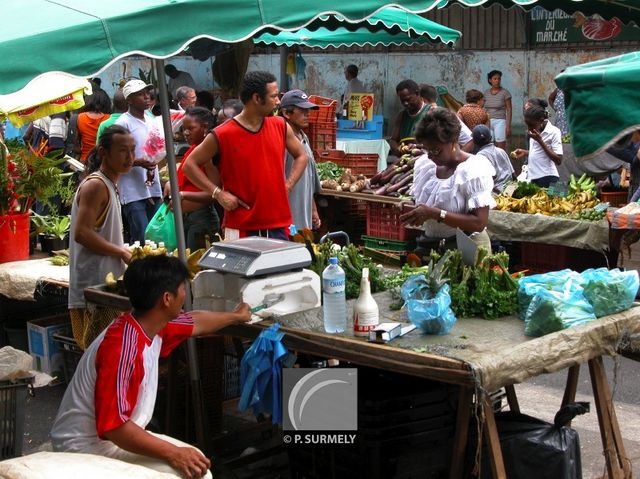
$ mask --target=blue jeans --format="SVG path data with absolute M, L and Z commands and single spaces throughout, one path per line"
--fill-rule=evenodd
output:
M 546 188 L 550 186 L 551 184 L 555 183 L 560 179 L 556 176 L 550 175 L 551 176 L 546 176 L 538 178 L 531 180 L 531 182 L 542 188 Z
M 214 234 L 220 232 L 220 221 L 213 205 L 206 206 L 183 214 L 183 222 L 186 246 L 193 251 L 206 247 L 206 237 L 208 234 L 210 242 L 215 242 Z
M 147 225 L 158 209 L 161 203 L 161 198 L 150 198 L 132 202 L 122 206 L 122 215 L 127 224 L 128 235 L 125 235 L 125 241 L 132 243 L 139 240 L 141 244 L 144 244 L 144 236 Z

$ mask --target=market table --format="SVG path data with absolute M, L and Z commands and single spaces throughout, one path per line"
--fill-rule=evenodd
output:
M 47 258 L 37 259 L 4 263 L 0 264 L 0 295 L 4 296 L 10 299 L 25 301 L 33 301 L 38 288 L 44 287 L 45 284 L 50 283 L 61 286 L 68 285 L 69 279 L 69 266 L 54 266 Z
M 475 397 L 484 417 L 484 433 L 488 444 L 494 478 L 506 478 L 493 409 L 488 394 L 505 386 L 510 409 L 518 411 L 514 385 L 539 375 L 568 369 L 567 383 L 561 405 L 575 401 L 580 363 L 588 362 L 609 478 L 631 478 L 631 473 L 621 436 L 602 359 L 602 355 L 615 355 L 617 347 L 632 337 L 640 335 L 640 306 L 627 311 L 595 320 L 586 324 L 536 338 L 525 337 L 523 322 L 513 316 L 490 321 L 470 318 L 458 320 L 450 334 L 443 336 L 425 335 L 416 330 L 385 345 L 368 342 L 352 335 L 352 324 L 348 321 L 346 333 L 328 334 L 324 332 L 321 308 L 277 318 L 284 336 L 283 343 L 292 350 L 456 385 L 460 387 L 460 392 L 450 478 L 462 477 L 469 422 Z M 84 290 L 88 301 L 127 309 L 128 299 L 96 288 Z M 237 337 L 253 339 L 264 329 L 273 324 L 271 319 L 259 323 L 230 326 L 220 332 Z M 406 321 L 406 312 L 391 311 L 389 305 L 392 300 L 389 292 L 373 295 L 380 307 L 380 322 Z M 209 298 L 194 298 L 194 308 L 211 309 Z M 354 301 L 348 301 L 347 318 L 351 318 Z
M 488 445 L 494 478 L 506 478 L 493 409 L 488 394 L 505 386 L 511 410 L 519 410 L 513 385 L 544 373 L 556 372 L 568 368 L 569 372 L 562 405 L 573 402 L 575 398 L 580 364 L 588 362 L 609 478 L 631 478 L 631 473 L 615 413 L 602 359 L 602 355 L 615 355 L 618 344 L 630 336 L 640 334 L 640 306 L 627 311 L 598 319 L 587 324 L 537 338 L 524 337 L 523 322 L 513 316 L 492 321 L 478 319 L 460 319 L 448 336 L 426 336 L 416 330 L 385 345 L 371 343 L 351 335 L 349 323 L 345 333 L 332 335 L 324 332 L 320 308 L 279 318 L 284 344 L 296 351 L 453 384 L 461 388 L 450 478 L 462 477 L 469 422 L 475 396 L 484 416 L 484 434 Z M 392 297 L 387 293 L 374 295 L 380 308 L 380 322 L 406 320 L 405 313 L 388 309 Z M 254 339 L 271 321 L 258 323 L 227 327 L 222 331 L 226 334 Z M 202 299 L 199 307 L 205 306 L 207 299 Z

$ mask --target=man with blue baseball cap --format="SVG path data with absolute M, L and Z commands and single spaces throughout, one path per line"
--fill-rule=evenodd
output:
M 321 223 L 314 197 L 320 190 L 320 182 L 317 172 L 316 162 L 307 136 L 303 130 L 309 126 L 309 110 L 320 108 L 310 101 L 307 94 L 301 90 L 295 89 L 284 94 L 280 103 L 280 112 L 292 129 L 295 135 L 302 142 L 308 157 L 308 163 L 299 181 L 292 189 L 289 194 L 289 201 L 294 223 L 298 232 L 305 228 L 316 229 L 320 227 Z M 285 171 L 287 176 L 293 165 L 293 157 L 287 152 L 285 156 Z

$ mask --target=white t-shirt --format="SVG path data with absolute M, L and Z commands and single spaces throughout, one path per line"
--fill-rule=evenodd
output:
M 528 168 L 528 179 L 531 180 L 548 176 L 553 176 L 560 177 L 555 163 L 551 160 L 538 142 L 530 138 L 529 143 Z M 557 154 L 562 155 L 563 152 L 560 129 L 553 125 L 548 120 L 544 129 L 540 134 L 544 142 L 551 150 Z
M 121 175 L 118 181 L 118 186 L 121 204 L 125 205 L 135 201 L 150 198 L 158 198 L 162 197 L 161 185 L 157 166 L 155 170 L 155 179 L 152 185 L 149 186 L 144 183 L 147 181 L 147 169 L 138 166 L 132 168 L 128 173 Z M 151 130 L 154 129 L 163 136 L 163 131 L 152 117 L 145 114 L 144 120 L 135 117 L 128 112 L 121 115 L 116 121 L 116 124 L 127 128 L 135 139 L 136 146 L 135 153 L 136 159 L 146 158 L 143 148 Z
M 459 146 L 463 147 L 465 145 L 469 142 L 473 140 L 472 133 L 471 131 L 465 123 L 456 115 L 460 123 L 461 127 L 461 129 L 458 141 Z
M 483 156 L 473 155 L 459 165 L 451 177 L 444 179 L 436 178 L 436 164 L 425 154 L 418 159 L 414 166 L 414 183 L 411 192 L 415 199 L 415 203 L 438 208 L 454 213 L 466 213 L 479 208 L 486 207 L 493 208 L 496 204 L 492 194 L 494 186 L 493 177 L 497 173 L 489 160 Z M 456 229 L 434 220 L 429 220 L 424 223 L 425 235 L 429 237 L 444 238 L 455 235 Z

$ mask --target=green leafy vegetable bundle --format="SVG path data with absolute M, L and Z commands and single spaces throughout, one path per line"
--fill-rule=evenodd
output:
M 481 317 L 485 319 L 494 319 L 513 314 L 517 311 L 518 304 L 517 300 L 518 282 L 508 271 L 509 256 L 505 253 L 500 253 L 488 255 L 486 249 L 480 248 L 478 252 L 478 257 L 475 265 L 471 266 L 463 264 L 461 252 L 455 250 L 450 253 L 448 262 L 447 271 L 448 280 L 451 288 L 452 309 L 457 317 Z M 432 253 L 433 259 L 439 259 L 438 253 Z
M 330 161 L 326 161 L 317 164 L 317 170 L 320 180 L 333 180 L 338 181 L 341 177 L 343 173 L 344 169 L 335 163 Z

